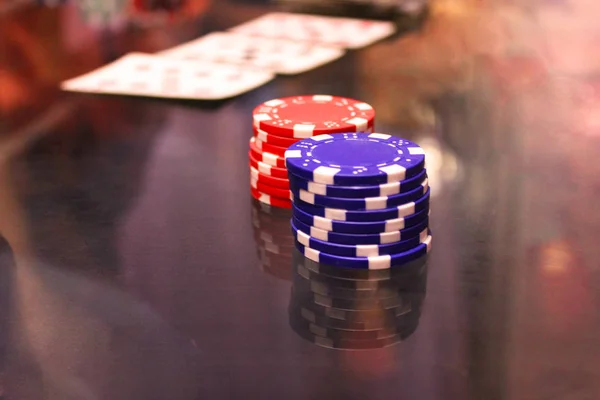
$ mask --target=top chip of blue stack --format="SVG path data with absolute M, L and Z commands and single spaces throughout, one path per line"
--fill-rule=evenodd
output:
M 341 133 L 343 134 L 321 135 L 305 139 L 290 146 L 285 153 L 286 164 L 288 171 L 300 177 L 317 183 L 341 185 L 374 185 L 385 183 L 401 181 L 419 174 L 423 171 L 425 158 L 423 149 L 413 142 L 390 135 L 378 133 Z

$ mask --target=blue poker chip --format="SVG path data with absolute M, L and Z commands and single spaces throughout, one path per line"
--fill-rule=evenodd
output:
M 374 185 L 401 181 L 419 174 L 424 169 L 425 157 L 423 149 L 413 142 L 386 134 L 376 133 L 341 133 L 343 134 L 320 135 L 305 139 L 290 146 L 285 153 L 286 166 L 288 171 L 300 177 L 317 183 L 343 185 Z
M 378 233 L 398 231 L 415 225 L 423 221 L 429 215 L 429 210 L 424 210 L 406 217 L 383 221 L 369 222 L 360 222 L 338 221 L 312 215 L 293 205 L 293 215 L 300 221 L 306 224 L 323 230 L 341 233 L 358 234 Z
M 422 170 L 420 173 L 411 178 L 401 181 L 386 183 L 377 185 L 361 186 L 351 186 L 329 185 L 318 183 L 298 177 L 292 174 L 288 174 L 289 182 L 295 187 L 315 194 L 332 197 L 351 198 L 359 198 L 389 196 L 408 192 L 419 187 L 423 181 L 427 178 L 426 170 Z
M 292 221 L 292 229 L 295 239 L 301 244 L 312 249 L 329 254 L 347 257 L 365 257 L 399 253 L 407 251 L 417 246 L 426 240 L 430 233 L 427 228 L 423 229 L 417 236 L 398 242 L 387 244 L 357 245 L 345 245 L 323 241 L 310 236 L 297 228 Z
M 350 210 L 373 210 L 384 209 L 402 205 L 408 203 L 418 200 L 426 193 L 429 188 L 428 183 L 428 179 L 425 179 L 417 188 L 405 193 L 389 196 L 362 198 L 363 199 L 331 197 L 319 195 L 294 187 L 290 181 L 290 189 L 295 199 L 303 201 L 310 204 L 326 207 Z
M 420 198 L 414 201 L 395 207 L 385 209 L 362 211 L 338 209 L 313 205 L 296 198 L 294 200 L 294 206 L 309 214 L 322 217 L 333 220 L 343 221 L 364 222 L 385 221 L 387 220 L 401 218 L 429 209 L 430 197 L 430 189 Z
M 327 242 L 348 245 L 386 244 L 394 243 L 410 239 L 419 236 L 422 231 L 428 227 L 428 217 L 418 224 L 400 231 L 369 234 L 350 234 L 331 232 L 320 229 L 306 224 L 293 217 L 292 222 L 296 229 L 314 238 Z
M 307 258 L 313 261 L 339 267 L 359 269 L 388 269 L 406 264 L 419 258 L 427 254 L 431 247 L 432 236 L 428 236 L 422 243 L 407 251 L 389 255 L 385 255 L 365 257 L 345 257 L 324 253 L 306 246 L 298 242 L 295 242 L 297 249 Z

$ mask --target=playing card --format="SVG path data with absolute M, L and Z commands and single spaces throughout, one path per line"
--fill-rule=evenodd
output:
M 248 65 L 269 70 L 281 74 L 296 74 L 310 70 L 332 61 L 344 55 L 344 50 L 335 47 L 277 38 L 255 37 L 226 32 L 216 32 L 160 53 L 159 56 L 178 58 L 189 60 L 203 60 Z
M 170 98 L 214 100 L 229 98 L 253 89 L 262 85 L 274 78 L 272 73 L 252 68 L 208 62 L 193 62 L 176 59 L 171 59 L 140 53 L 131 53 L 108 65 L 84 75 L 63 82 L 61 86 L 63 90 L 96 93 L 105 93 Z
M 331 17 L 303 14 L 281 13 L 270 13 L 231 29 L 232 32 L 251 36 L 274 37 L 284 39 L 304 41 L 354 49 L 361 48 L 391 35 L 395 32 L 395 27 L 391 22 Z

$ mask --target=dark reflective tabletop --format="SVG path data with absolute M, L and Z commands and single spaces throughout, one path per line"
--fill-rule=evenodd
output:
M 0 60 L 0 238 L 0 391 L 6 399 L 109 400 L 278 399 L 456 399 L 591 400 L 600 398 L 600 214 L 598 210 L 600 187 L 600 60 L 595 49 L 597 5 L 588 0 L 550 2 L 436 1 L 423 27 L 349 54 L 331 64 L 298 76 L 281 78 L 228 102 L 213 103 L 60 93 L 58 82 L 85 72 L 130 51 L 158 51 L 210 31 L 225 29 L 273 9 L 272 4 L 195 1 L 189 15 L 143 26 L 99 30 L 86 26 L 71 8 L 16 7 L 1 14 L 0 32 L 7 55 Z M 435 235 L 431 254 L 399 278 L 368 276 L 340 279 L 301 258 L 294 251 L 288 214 L 263 207 L 250 199 L 247 157 L 252 108 L 267 99 L 309 93 L 326 93 L 362 99 L 377 109 L 376 130 L 416 141 L 426 150 L 432 196 L 430 226 Z M 349 339 L 318 340 L 321 321 L 336 319 L 352 323 L 359 333 L 382 321 L 396 329 L 381 337 L 362 332 Z M 381 280 L 389 295 L 375 321 L 358 319 L 361 290 Z M 346 297 L 348 312 L 341 316 L 324 315 L 322 298 L 334 292 Z M 369 340 L 387 347 L 366 350 L 331 349 Z

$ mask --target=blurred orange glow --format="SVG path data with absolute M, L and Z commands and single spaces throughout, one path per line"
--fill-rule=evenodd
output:
M 351 376 L 356 377 L 368 378 L 381 377 L 386 375 L 397 369 L 397 363 L 395 360 L 393 350 L 384 348 L 374 351 L 345 351 L 340 353 L 342 358 L 344 367 L 349 371 Z
M 564 239 L 559 241 L 552 242 L 542 247 L 540 254 L 540 266 L 546 276 L 559 276 L 569 271 L 569 266 L 574 265 L 575 261 L 575 258 L 569 245 Z

